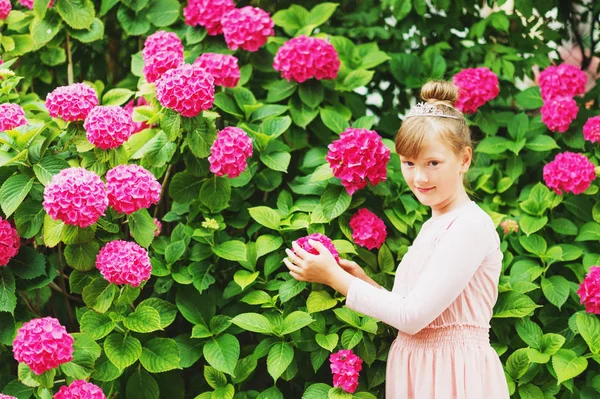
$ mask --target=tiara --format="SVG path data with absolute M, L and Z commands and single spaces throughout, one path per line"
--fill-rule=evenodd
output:
M 405 118 L 420 116 L 443 117 L 447 118 L 460 119 L 460 118 L 455 116 L 444 114 L 439 108 L 434 105 L 429 103 L 421 102 L 411 107 Z

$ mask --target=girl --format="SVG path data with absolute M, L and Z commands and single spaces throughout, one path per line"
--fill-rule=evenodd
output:
M 338 265 L 329 251 L 319 242 L 309 241 L 320 255 L 311 255 L 293 242 L 293 250 L 285 249 L 288 256 L 284 262 L 296 280 L 327 284 L 346 297 L 346 307 L 380 320 L 400 330 L 387 358 L 386 399 L 509 399 L 507 384 L 499 357 L 489 343 L 489 324 L 498 294 L 497 288 L 503 256 L 499 247 L 500 240 L 492 220 L 466 193 L 463 179 L 471 163 L 473 150 L 465 117 L 452 106 L 458 98 L 458 90 L 451 82 L 427 82 L 420 93 L 425 102 L 411 108 L 396 137 L 396 150 L 400 157 L 403 177 L 418 200 L 432 209 L 432 217 L 426 221 L 398 267 L 392 292 L 385 290 L 367 276 L 356 262 L 341 259 Z

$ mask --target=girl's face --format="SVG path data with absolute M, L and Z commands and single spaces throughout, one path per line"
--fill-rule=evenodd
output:
M 462 178 L 469 168 L 472 156 L 472 151 L 471 147 L 466 147 L 460 157 L 456 155 L 450 147 L 438 137 L 431 137 L 416 158 L 407 157 L 400 155 L 402 173 L 404 178 L 411 190 L 423 205 L 430 206 L 435 213 L 444 209 L 456 199 L 466 194 L 463 184 Z

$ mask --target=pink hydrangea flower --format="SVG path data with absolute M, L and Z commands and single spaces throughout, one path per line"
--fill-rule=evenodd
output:
M 139 97 L 137 100 L 137 105 L 135 99 L 130 100 L 124 107 L 125 110 L 132 118 L 135 108 L 140 107 L 138 106 L 149 105 L 143 97 Z M 132 135 L 150 127 L 146 122 L 136 122 L 132 120 L 132 128 L 131 135 Z
M 318 80 L 325 79 L 336 79 L 340 66 L 340 62 L 338 54 L 333 45 L 323 39 L 308 37 L 301 35 L 288 41 L 278 49 L 273 65 L 274 69 L 281 72 L 281 76 L 289 82 L 292 79 L 297 82 L 301 83 L 313 77 Z
M 127 284 L 133 287 L 137 287 L 143 282 L 150 278 L 152 268 L 147 251 L 136 243 L 119 240 L 108 242 L 101 250 L 96 257 L 96 266 L 100 271 L 104 278 L 111 283 L 118 284 Z
M 61 386 L 59 390 L 53 397 L 53 399 L 107 399 L 103 392 L 101 388 L 96 385 L 92 383 L 87 382 L 84 380 L 77 380 L 72 382 L 69 386 Z
M 84 228 L 94 224 L 104 213 L 108 205 L 108 199 L 104 184 L 96 174 L 83 168 L 67 168 L 54 175 L 50 183 L 45 187 L 43 207 L 53 220 L 60 220 L 69 225 L 75 225 Z
M 147 208 L 159 202 L 161 193 L 161 185 L 157 180 L 153 174 L 141 166 L 134 164 L 129 165 L 120 165 L 108 171 L 106 175 L 106 190 L 108 197 L 109 205 L 117 211 L 128 215 L 143 208 Z
M 32 320 L 23 324 L 18 331 L 13 343 L 14 358 L 21 363 L 25 363 L 35 374 L 40 375 L 49 370 L 57 367 L 72 360 L 74 339 L 59 322 L 56 318 L 50 317 L 45 317 Z
M 157 218 L 153 218 L 154 223 L 156 227 L 155 231 L 154 232 L 154 236 L 157 237 L 159 236 L 162 230 L 162 224 Z
M 133 129 L 133 122 L 129 113 L 121 107 L 117 106 L 97 106 L 92 109 L 86 117 L 83 125 L 87 133 L 87 138 L 90 143 L 103 150 L 116 148 L 128 140 Z
M 562 192 L 571 192 L 575 194 L 580 194 L 587 190 L 590 186 L 592 181 L 596 178 L 595 170 L 595 166 L 585 155 L 566 151 L 555 156 L 554 160 L 544 166 L 543 171 L 543 177 L 546 185 L 554 191 L 557 195 L 562 195 Z
M 567 97 L 556 97 L 545 102 L 541 109 L 542 122 L 548 127 L 548 129 L 554 132 L 563 132 L 567 131 L 571 123 L 577 116 L 579 109 L 574 99 Z
M 33 10 L 34 0 L 18 0 L 21 5 L 30 9 L 31 10 Z M 54 3 L 54 0 L 50 0 L 50 2 L 48 6 L 48 8 L 52 7 Z
M 302 237 L 296 240 L 296 243 L 303 249 L 312 254 L 318 255 L 320 253 L 307 242 L 311 240 L 317 241 L 323 244 L 331 253 L 337 262 L 339 262 L 339 254 L 333 243 L 330 238 L 322 234 L 318 233 L 315 233 Z
M 152 83 L 156 81 L 167 71 L 178 67 L 184 63 L 184 48 L 180 39 L 174 32 L 158 31 L 146 38 L 142 54 L 144 65 L 143 72 L 148 82 Z
M 267 38 L 274 35 L 274 23 L 268 13 L 262 9 L 250 6 L 246 6 L 241 8 L 231 10 L 222 17 L 221 22 L 226 43 L 231 50 L 236 50 L 241 47 L 244 50 L 254 52 L 267 43 Z
M 585 304 L 586 310 L 589 313 L 600 314 L 600 267 L 596 266 L 592 266 L 582 282 L 577 292 L 580 297 L 580 303 Z
M 214 85 L 218 86 L 229 87 L 231 88 L 237 86 L 240 78 L 240 70 L 238 66 L 238 60 L 235 56 L 215 53 L 204 53 L 197 58 L 194 64 L 203 68 L 213 76 L 214 80 Z
M 585 139 L 593 143 L 596 142 L 600 142 L 600 116 L 596 116 L 588 119 L 583 128 L 583 134 Z
M 59 117 L 66 121 L 70 121 L 84 120 L 93 108 L 97 106 L 99 101 L 95 90 L 85 83 L 76 83 L 71 85 L 57 88 L 47 95 L 45 104 L 50 116 L 55 117 Z
M 375 131 L 371 130 L 355 128 L 347 128 L 344 132 L 340 134 L 340 138 L 332 143 L 328 146 L 329 151 L 326 158 L 332 170 L 335 177 L 339 178 L 350 196 L 359 189 L 364 188 L 367 184 L 367 178 L 373 186 L 386 179 L 387 165 L 390 159 L 390 151 L 383 143 L 382 139 Z
M 513 232 L 518 234 L 519 228 L 518 222 L 512 219 L 505 219 L 500 223 L 500 227 L 502 227 L 505 235 L 507 235 Z
M 17 399 L 16 397 L 8 395 L 2 394 L 0 392 L 0 399 Z
M 17 255 L 20 247 L 20 238 L 18 232 L 7 220 L 3 220 L 0 216 L 0 267 L 7 265 L 11 258 Z
M 352 236 L 353 240 L 358 244 L 370 250 L 374 248 L 380 248 L 385 241 L 387 236 L 387 231 L 384 221 L 366 208 L 361 208 L 354 214 L 349 223 L 353 231 Z
M 201 111 L 210 109 L 214 101 L 214 80 L 212 75 L 199 66 L 195 65 L 184 64 L 179 67 L 168 71 L 156 82 L 156 97 L 162 105 L 178 112 L 183 116 L 190 117 L 196 117 Z
M 354 393 L 358 386 L 359 373 L 362 369 L 362 362 L 364 361 L 351 350 L 341 350 L 336 353 L 331 354 L 329 358 L 330 362 L 330 366 L 333 376 L 333 381 L 334 387 L 342 387 L 343 390 L 350 393 Z
M 558 66 L 550 66 L 540 73 L 538 79 L 542 98 L 546 101 L 559 97 L 573 97 L 585 93 L 585 89 L 587 77 L 584 71 L 574 65 L 566 64 L 562 64 Z
M 226 127 L 218 133 L 217 138 L 211 146 L 211 154 L 208 158 L 210 165 L 210 171 L 214 173 L 218 176 L 222 176 L 226 175 L 230 178 L 234 178 L 240 175 L 247 167 L 247 158 L 251 157 L 253 149 L 252 144 L 252 140 L 242 129 L 235 127 Z
M 453 82 L 459 89 L 459 98 L 455 105 L 461 112 L 469 114 L 476 112 L 479 107 L 498 96 L 499 92 L 499 81 L 497 76 L 489 69 L 485 67 L 468 68 L 461 71 L 453 77 Z
M 0 132 L 14 129 L 19 126 L 26 125 L 28 122 L 25 116 L 24 110 L 20 105 L 12 103 L 5 103 L 0 105 Z
M 234 9 L 235 7 L 233 0 L 188 0 L 188 5 L 184 8 L 183 12 L 186 24 L 192 26 L 202 26 L 206 28 L 208 35 L 214 36 L 223 33 L 221 22 L 222 17 L 228 12 Z
M 10 0 L 0 0 L 0 20 L 5 20 L 8 16 L 11 10 L 12 10 L 12 6 Z

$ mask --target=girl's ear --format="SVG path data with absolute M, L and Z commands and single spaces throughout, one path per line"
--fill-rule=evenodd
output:
M 461 173 L 466 173 L 468 170 L 470 166 L 472 159 L 472 147 L 468 146 L 464 148 L 462 156 L 461 165 Z

